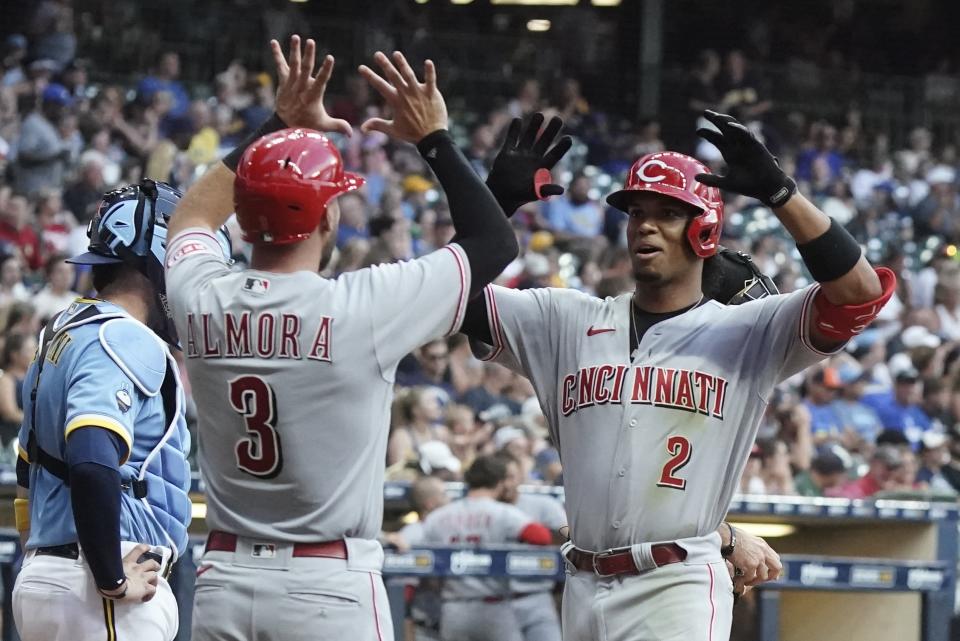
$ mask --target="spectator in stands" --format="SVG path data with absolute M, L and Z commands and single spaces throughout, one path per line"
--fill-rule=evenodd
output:
M 827 366 L 817 369 L 807 381 L 806 390 L 806 395 L 803 401 L 811 416 L 811 428 L 815 440 L 821 442 L 830 439 L 839 439 L 844 430 L 844 425 L 836 410 L 835 403 L 838 393 L 843 387 L 842 383 L 836 368 Z
M 5 337 L 16 333 L 36 336 L 39 330 L 39 326 L 33 305 L 28 301 L 16 301 L 4 308 L 0 307 L 0 314 L 2 314 L 3 321 L 0 325 L 3 329 L 0 332 L 0 343 L 1 345 Z
M 903 454 L 894 446 L 885 444 L 877 447 L 872 456 L 867 474 L 860 478 L 849 482 L 841 486 L 824 490 L 826 496 L 856 499 L 868 498 L 879 492 L 898 488 L 898 482 L 897 474 L 904 465 Z
M 791 467 L 789 451 L 786 444 L 782 440 L 777 439 L 761 444 L 762 456 L 762 477 L 766 494 L 778 495 L 792 495 L 796 494 Z
M 539 81 L 533 78 L 528 78 L 523 81 L 518 89 L 516 97 L 511 100 L 507 106 L 507 110 L 511 117 L 518 118 L 523 118 L 539 110 L 541 102 L 540 97 L 541 90 Z
M 349 197 L 340 203 L 340 222 L 337 235 L 337 247 L 343 247 L 348 242 L 356 238 L 367 240 L 370 236 L 368 229 L 369 213 L 366 201 L 361 195 L 353 193 L 343 194 Z
M 930 426 L 930 418 L 926 415 L 918 404 L 922 397 L 922 392 L 919 373 L 912 367 L 907 367 L 896 374 L 892 390 L 865 395 L 862 400 L 865 404 L 874 408 L 884 429 L 900 431 L 912 445 L 918 445 L 922 435 Z
M 718 75 L 721 69 L 721 60 L 717 52 L 711 49 L 703 49 L 697 55 L 696 65 L 691 72 L 687 90 L 688 96 L 687 104 L 691 117 L 691 122 L 700 121 L 704 110 L 717 110 L 720 103 L 720 96 L 716 84 Z
M 543 212 L 555 232 L 576 236 L 587 237 L 595 237 L 601 233 L 603 222 L 603 208 L 598 201 L 590 197 L 591 181 L 590 177 L 582 173 L 574 176 L 564 197 L 550 199 L 543 204 Z
M 554 447 L 550 446 L 542 449 L 535 455 L 535 478 L 539 480 L 545 485 L 551 486 L 562 485 L 562 465 L 558 451 Z
M 948 442 L 949 460 L 941 469 L 941 474 L 954 490 L 960 493 L 960 430 L 953 428 L 948 434 Z
M 56 253 L 64 253 L 72 255 L 70 241 L 71 232 L 77 225 L 76 221 L 72 214 L 64 209 L 61 191 L 47 188 L 42 190 L 38 193 L 35 206 L 36 218 L 36 224 L 40 234 L 41 254 L 45 259 Z
M 957 217 L 960 212 L 960 198 L 956 186 L 956 169 L 946 165 L 939 165 L 932 168 L 926 175 L 925 182 L 929 187 L 929 193 L 917 204 L 912 213 L 915 233 L 924 236 L 940 236 L 952 240 L 960 238 Z
M 497 149 L 496 133 L 490 123 L 481 123 L 474 130 L 470 138 L 470 145 L 464 152 L 477 174 L 485 178 L 489 173 L 490 165 Z
M 512 378 L 511 372 L 505 366 L 490 362 L 483 365 L 483 377 L 481 385 L 470 389 L 461 397 L 460 402 L 470 407 L 478 414 L 498 405 L 506 406 L 508 415 L 519 414 L 521 407 L 516 403 L 511 401 L 503 395 Z
M 62 137 L 58 125 L 72 105 L 74 101 L 68 90 L 61 85 L 53 83 L 46 86 L 42 93 L 40 109 L 33 112 L 24 120 L 17 145 L 18 151 L 15 169 L 17 191 L 31 196 L 43 188 L 62 188 L 71 155 L 70 143 Z
M 63 202 L 80 224 L 85 225 L 93 218 L 106 187 L 102 162 L 96 156 L 88 156 L 81 164 L 78 177 L 68 185 L 63 194 Z
M 947 426 L 952 426 L 956 419 L 950 409 L 950 389 L 948 385 L 948 381 L 938 377 L 925 379 L 922 384 L 922 399 L 920 407 L 923 413 L 930 421 L 929 429 L 941 431 L 945 430 Z
M 0 309 L 7 308 L 14 302 L 25 301 L 30 298 L 30 293 L 24 284 L 22 270 L 22 261 L 17 253 L 5 256 L 0 262 Z
M 847 480 L 846 467 L 843 459 L 830 448 L 826 448 L 819 451 L 812 461 L 809 471 L 801 472 L 794 478 L 794 486 L 797 494 L 801 496 L 814 497 L 820 497 L 844 484 Z
M 530 461 L 530 441 L 526 432 L 521 428 L 510 425 L 506 425 L 497 429 L 493 436 L 494 450 L 498 453 L 505 453 L 513 458 L 522 465 L 525 480 L 528 476 L 528 473 L 533 467 Z
M 394 403 L 394 415 L 391 434 L 389 438 L 387 456 L 387 465 L 392 465 L 407 460 L 416 459 L 419 446 L 427 441 L 436 440 L 446 442 L 447 438 L 446 430 L 440 422 L 442 410 L 436 391 L 429 387 L 418 387 L 404 390 L 396 396 Z
M 748 460 L 741 477 L 739 491 L 743 494 L 766 494 L 766 486 L 762 475 L 763 457 L 763 451 L 760 445 L 755 443 L 752 448 L 748 458 Z
M 50 59 L 56 62 L 58 70 L 64 68 L 69 62 L 75 58 L 77 43 L 74 31 L 74 14 L 71 0 L 43 0 L 36 5 L 29 23 L 28 34 L 32 40 L 34 57 Z
M 28 42 L 25 36 L 18 33 L 7 35 L 4 43 L 0 60 L 0 88 L 13 87 L 25 83 L 26 77 L 23 67 L 23 63 L 26 57 Z
M 745 55 L 739 50 L 732 50 L 727 54 L 723 70 L 717 81 L 720 98 L 719 111 L 732 115 L 742 122 L 747 123 L 760 119 L 771 109 L 772 104 L 758 75 L 751 72 Z
M 937 281 L 934 291 L 934 309 L 939 321 L 938 333 L 948 341 L 960 341 L 960 269 L 954 264 L 946 269 L 941 269 L 937 277 Z
M 489 440 L 492 430 L 489 424 L 481 424 L 476 421 L 474 411 L 465 405 L 452 404 L 446 408 L 444 422 L 449 434 L 449 443 L 452 453 L 467 467 L 476 457 L 482 448 Z
M 943 469 L 950 461 L 950 453 L 948 449 L 948 437 L 942 433 L 928 432 L 921 439 L 919 454 L 920 460 L 920 467 L 916 474 L 916 482 L 922 486 L 939 493 L 956 494 L 957 492 L 943 474 Z
M 160 55 L 153 74 L 145 76 L 140 82 L 137 87 L 138 98 L 145 104 L 149 104 L 159 92 L 167 92 L 173 99 L 167 117 L 176 118 L 186 115 L 190 105 L 189 95 L 179 80 L 180 72 L 180 57 L 175 51 L 165 51 Z
M 861 450 L 865 444 L 872 443 L 883 428 L 875 409 L 861 402 L 869 377 L 869 372 L 864 371 L 858 362 L 844 364 L 836 369 L 841 385 L 838 396 L 832 403 L 832 407 L 842 426 L 841 442 L 849 450 Z
M 71 289 L 77 276 L 74 266 L 66 261 L 68 256 L 61 254 L 53 254 L 46 262 L 45 269 L 46 285 L 34 296 L 32 301 L 35 307 L 35 313 L 42 324 L 67 307 L 80 295 Z
M 43 258 L 38 236 L 31 225 L 32 214 L 29 201 L 26 196 L 17 194 L 10 197 L 7 201 L 6 205 L 0 212 L 0 243 L 8 244 L 7 253 L 14 249 L 20 253 L 26 266 L 30 269 L 39 269 L 43 264 Z
M 811 129 L 812 139 L 811 147 L 800 153 L 797 159 L 795 176 L 797 180 L 811 181 L 814 176 L 814 167 L 819 164 L 825 172 L 824 177 L 827 182 L 831 183 L 840 177 L 845 165 L 845 159 L 837 149 L 837 129 L 826 122 L 815 123 Z
M 22 399 L 24 380 L 28 366 L 33 359 L 37 346 L 36 339 L 30 334 L 14 333 L 7 336 L 3 345 L 0 366 L 2 370 L 0 377 L 0 438 L 5 448 L 17 435 L 23 418 Z
M 450 358 L 450 352 L 445 339 L 436 339 L 425 344 L 415 351 L 412 356 L 406 357 L 397 371 L 397 384 L 405 387 L 424 386 L 432 386 L 444 391 L 448 399 L 456 396 L 451 377 Z

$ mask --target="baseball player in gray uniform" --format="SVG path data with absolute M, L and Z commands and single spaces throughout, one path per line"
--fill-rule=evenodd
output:
M 555 581 L 538 579 L 510 579 L 510 589 L 513 596 L 511 604 L 524 641 L 561 641 L 560 621 L 553 595 Z M 568 525 L 562 502 L 550 495 L 519 491 L 522 475 L 520 463 L 507 453 L 502 452 L 497 455 L 505 463 L 507 472 L 500 500 L 516 507 L 534 521 L 542 524 L 550 530 L 554 539 L 560 536 L 561 529 Z
M 375 56 L 386 80 L 365 66 L 360 71 L 389 104 L 394 120 L 371 119 L 362 126 L 416 145 L 447 193 L 456 241 L 420 259 L 351 272 L 331 281 L 319 276 L 335 244 L 339 214 L 335 197 L 362 185 L 362 178 L 344 172 L 339 152 L 320 131 L 350 132 L 349 123 L 328 117 L 321 102 L 334 60 L 328 55 L 314 77 L 315 43 L 309 39 L 302 55 L 298 36 L 293 38 L 287 60 L 276 42 L 271 43 L 280 78 L 275 114 L 258 132 L 200 179 L 186 194 L 171 222 L 167 264 L 168 290 L 198 408 L 199 460 L 206 484 L 209 535 L 196 586 L 193 640 L 393 639 L 389 608 L 380 574 L 384 554 L 376 538 L 382 523 L 384 462 L 395 371 L 401 358 L 424 342 L 458 331 L 467 299 L 495 277 L 518 253 L 515 235 L 498 204 L 452 141 L 433 63 L 427 61 L 422 83 L 401 54 Z M 217 255 L 211 235 L 235 209 L 244 238 L 253 245 L 250 270 L 235 271 Z
M 465 472 L 464 479 L 468 488 L 466 496 L 432 512 L 423 523 L 423 543 L 429 545 L 476 547 L 520 542 L 538 545 L 547 545 L 553 542 L 549 530 L 543 525 L 534 521 L 517 508 L 501 501 L 507 481 L 507 464 L 504 458 L 492 455 L 478 457 Z M 466 576 L 447 580 L 442 590 L 441 637 L 444 641 L 523 641 L 523 636 L 511 604 L 513 596 L 509 579 Z
M 440 578 L 432 577 L 408 578 L 405 582 L 405 596 L 407 608 L 407 628 L 405 638 L 409 641 L 439 641 L 439 636 L 441 609 Z M 420 520 L 407 524 L 390 539 L 401 550 L 407 550 L 411 547 L 423 544 L 424 534 L 423 523 L 427 516 L 437 509 L 449 503 L 449 498 L 444 481 L 431 475 L 417 479 L 412 484 L 410 490 L 410 501 Z
M 491 286 L 469 305 L 463 331 L 488 347 L 483 354 L 529 376 L 536 390 L 563 463 L 570 541 L 564 547 L 570 575 L 565 587 L 562 614 L 564 639 L 721 641 L 729 638 L 733 587 L 724 566 L 721 537 L 717 534 L 752 445 L 766 401 L 777 383 L 834 352 L 871 322 L 895 289 L 895 275 L 885 268 L 872 269 L 851 235 L 804 198 L 762 143 L 730 116 L 706 113 L 718 130 L 697 132 L 719 148 L 728 166 L 725 176 L 714 175 L 694 159 L 670 151 L 646 155 L 633 164 L 624 189 L 610 195 L 607 202 L 629 214 L 627 236 L 636 282 L 635 294 L 600 300 L 575 291 L 549 288 L 517 291 Z M 702 294 L 703 261 L 716 252 L 724 214 L 720 188 L 758 199 L 771 208 L 796 241 L 802 257 L 817 283 L 799 291 L 728 307 Z

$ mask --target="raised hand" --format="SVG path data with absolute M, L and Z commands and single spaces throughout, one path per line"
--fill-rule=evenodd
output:
M 318 72 L 313 74 L 316 58 L 316 42 L 312 39 L 307 39 L 301 56 L 300 36 L 293 35 L 290 42 L 289 55 L 285 58 L 280 45 L 276 40 L 271 40 L 270 45 L 276 66 L 278 77 L 278 86 L 275 109 L 278 116 L 288 127 L 301 127 L 326 132 L 337 132 L 352 136 L 352 128 L 347 121 L 330 117 L 327 113 L 323 104 L 324 93 L 334 67 L 334 57 L 326 55 Z
M 393 119 L 370 118 L 361 125 L 362 132 L 379 131 L 393 138 L 413 143 L 417 143 L 429 134 L 448 127 L 447 111 L 444 100 L 437 87 L 437 74 L 433 61 L 427 60 L 424 65 L 424 83 L 420 82 L 405 58 L 400 52 L 393 52 L 393 62 L 383 52 L 376 52 L 374 59 L 384 73 L 385 79 L 364 64 L 358 70 L 384 99 L 393 112 Z
M 520 207 L 527 203 L 564 193 L 564 188 L 552 182 L 550 171 L 572 146 L 571 136 L 557 137 L 563 125 L 562 119 L 554 116 L 540 134 L 544 119 L 542 113 L 534 113 L 524 130 L 522 120 L 515 118 L 510 124 L 505 141 L 494 162 L 487 180 L 488 186 L 509 217 Z
M 717 127 L 718 131 L 702 128 L 697 130 L 697 134 L 718 148 L 727 164 L 726 175 L 708 174 L 697 174 L 696 179 L 703 184 L 752 197 L 773 208 L 783 206 L 796 191 L 796 182 L 783 172 L 777 160 L 749 130 L 731 116 L 707 110 L 703 116 Z

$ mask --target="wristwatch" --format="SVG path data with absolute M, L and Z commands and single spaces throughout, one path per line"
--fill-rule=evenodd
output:
M 723 558 L 728 558 L 734 553 L 737 541 L 736 531 L 734 527 L 727 522 L 722 523 L 727 526 L 729 530 L 730 536 L 729 544 L 721 548 L 721 554 Z
M 122 600 L 126 596 L 129 586 L 129 582 L 125 577 L 122 584 L 123 586 L 123 591 L 118 594 L 106 594 L 102 589 L 98 588 L 98 593 L 104 598 L 112 600 Z

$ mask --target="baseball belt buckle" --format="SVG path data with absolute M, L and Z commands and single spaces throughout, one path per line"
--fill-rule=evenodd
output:
M 604 573 L 600 571 L 598 563 L 599 560 L 612 556 L 616 553 L 614 549 L 611 548 L 594 554 L 592 561 L 592 567 L 595 574 L 601 578 L 615 576 L 617 572 L 608 573 Z

